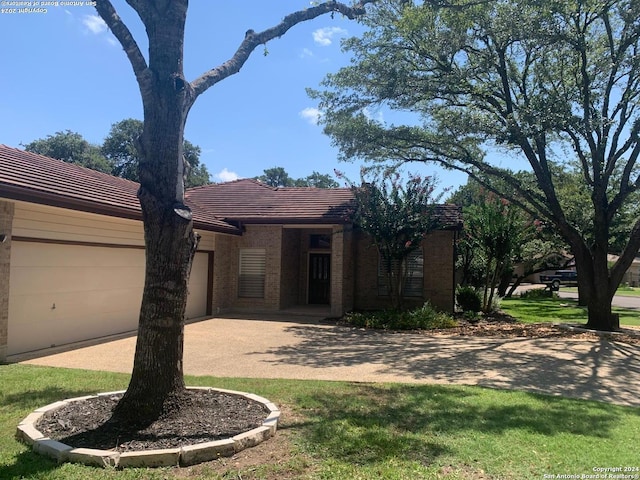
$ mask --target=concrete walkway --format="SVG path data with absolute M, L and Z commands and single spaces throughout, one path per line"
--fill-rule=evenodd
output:
M 229 316 L 186 325 L 184 367 L 185 374 L 211 376 L 336 380 L 366 382 L 395 382 L 481 385 L 485 387 L 520 390 L 587 399 L 640 407 L 640 346 L 609 342 L 603 339 L 592 341 L 552 338 L 493 338 L 383 333 L 337 326 L 303 316 L 243 318 Z M 131 372 L 135 345 L 135 336 L 24 361 L 28 364 L 123 372 Z

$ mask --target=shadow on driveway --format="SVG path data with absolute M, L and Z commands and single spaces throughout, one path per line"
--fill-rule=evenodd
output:
M 521 390 L 629 405 L 640 406 L 640 350 L 638 346 L 610 342 L 603 339 L 591 341 L 551 338 L 499 338 L 425 335 L 401 333 L 384 333 L 337 327 L 288 326 L 287 332 L 300 340 L 296 345 L 275 347 L 266 351 L 274 358 L 268 361 L 279 366 L 297 365 L 319 370 L 362 372 L 361 380 L 372 380 L 371 374 L 379 380 L 392 381 L 479 385 L 492 388 Z

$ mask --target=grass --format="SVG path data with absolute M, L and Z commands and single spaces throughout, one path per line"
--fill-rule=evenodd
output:
M 617 289 L 616 294 L 618 296 L 629 296 L 633 297 L 640 296 L 640 288 L 636 287 L 632 287 L 623 285 Z M 562 287 L 563 292 L 564 291 L 577 293 L 578 291 L 577 287 Z
M 516 297 L 510 299 L 504 298 L 501 303 L 501 309 L 510 315 L 526 323 L 552 322 L 561 323 L 567 323 L 586 324 L 587 320 L 587 312 L 586 307 L 579 307 L 576 300 L 561 298 L 547 298 L 521 299 Z M 636 326 L 640 325 L 640 311 L 613 307 L 613 312 L 620 314 L 620 325 Z
M 0 366 L 0 479 L 77 480 L 89 478 L 98 480 L 169 479 L 265 479 L 288 478 L 331 479 L 540 479 L 546 474 L 589 474 L 597 466 L 638 466 L 637 440 L 640 436 L 640 409 L 521 392 L 492 390 L 477 387 L 388 384 L 359 384 L 336 382 L 248 379 L 187 378 L 190 385 L 209 385 L 257 393 L 281 405 L 287 412 L 280 427 L 294 441 L 289 458 L 267 460 L 263 466 L 236 470 L 230 460 L 229 472 L 221 474 L 206 465 L 191 468 L 108 470 L 68 464 L 59 465 L 32 452 L 13 438 L 17 423 L 34 409 L 57 400 L 94 392 L 125 388 L 128 375 L 17 365 Z

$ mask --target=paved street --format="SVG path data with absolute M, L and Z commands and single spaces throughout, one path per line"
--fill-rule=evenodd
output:
M 615 295 L 612 304 L 617 307 L 638 310 L 640 310 L 640 296 L 633 297 L 629 296 L 625 296 Z M 560 298 L 576 299 L 578 298 L 578 294 L 574 292 L 563 292 L 561 287 L 559 294 Z

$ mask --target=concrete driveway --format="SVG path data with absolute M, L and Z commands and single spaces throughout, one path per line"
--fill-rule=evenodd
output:
M 492 388 L 521 390 L 608 402 L 623 405 L 640 406 L 640 346 L 609 342 L 603 339 L 592 341 L 552 338 L 516 338 L 506 339 L 406 333 L 396 334 L 361 330 L 320 322 L 315 318 L 300 316 L 271 316 L 253 317 L 225 316 L 187 325 L 185 331 L 184 369 L 186 374 L 212 376 L 335 380 L 365 382 L 393 382 L 479 385 Z M 23 361 L 28 364 L 124 372 L 131 372 L 135 344 L 135 336 Z

